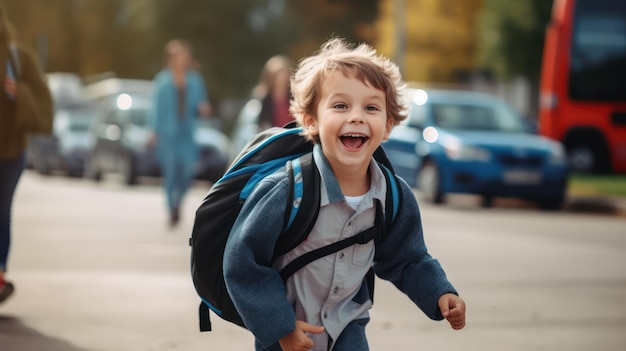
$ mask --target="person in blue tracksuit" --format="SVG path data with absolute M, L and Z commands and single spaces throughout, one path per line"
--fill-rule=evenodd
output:
M 278 272 L 290 262 L 308 252 L 357 234 L 373 225 L 375 218 L 375 200 L 386 203 L 386 183 L 383 173 L 373 157 L 374 152 L 388 136 L 394 126 L 406 118 L 407 107 L 402 95 L 404 86 L 397 66 L 365 44 L 352 48 L 340 39 L 332 39 L 315 55 L 301 61 L 291 81 L 292 93 L 291 111 L 303 129 L 303 133 L 314 142 L 313 157 L 321 176 L 321 198 L 319 215 L 307 239 L 285 255 L 274 258 L 274 247 L 283 227 L 289 184 L 285 167 L 261 180 L 246 200 L 228 238 L 224 254 L 224 277 L 229 294 L 245 325 L 255 336 L 256 350 L 307 350 L 360 351 L 369 349 L 365 333 L 372 304 L 366 279 L 367 273 L 372 266 L 378 277 L 390 281 L 403 292 L 429 317 L 435 320 L 447 319 L 453 329 L 465 327 L 465 303 L 450 282 L 438 260 L 430 255 L 425 245 L 419 208 L 415 197 L 406 182 L 400 180 L 402 197 L 396 220 L 384 239 L 352 246 L 314 261 L 298 271 L 284 282 Z
M 167 43 L 165 47 L 166 67 L 153 78 L 153 105 L 151 113 L 151 122 L 153 130 L 153 140 L 156 156 L 160 164 L 163 177 L 167 203 L 170 215 L 170 225 L 178 224 L 180 217 L 180 209 L 183 198 L 192 183 L 198 158 L 198 147 L 194 139 L 194 135 L 198 116 L 208 117 L 211 112 L 207 91 L 202 75 L 192 68 L 192 58 L 191 47 L 187 42 L 176 39 Z

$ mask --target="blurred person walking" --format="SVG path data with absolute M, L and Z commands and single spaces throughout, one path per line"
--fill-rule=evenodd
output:
M 6 300 L 14 291 L 14 285 L 5 279 L 11 236 L 11 211 L 13 196 L 20 177 L 25 166 L 25 152 L 28 133 L 48 134 L 52 132 L 53 103 L 38 59 L 34 51 L 25 45 L 15 41 L 15 31 L 0 3 L 0 75 L 3 82 L 4 92 L 0 93 L 0 302 Z
M 183 198 L 192 183 L 198 158 L 198 147 L 194 139 L 194 135 L 198 116 L 209 117 L 211 110 L 204 81 L 200 73 L 193 68 L 192 48 L 188 43 L 179 39 L 168 41 L 164 50 L 166 65 L 153 79 L 154 87 L 151 119 L 156 156 L 159 161 L 163 175 L 167 204 L 170 216 L 169 222 L 172 227 L 180 221 L 180 209 Z
M 294 120 L 289 111 L 290 97 L 290 79 L 291 61 L 286 55 L 276 55 L 267 60 L 262 71 L 259 81 L 253 92 L 253 97 L 261 100 L 262 106 L 258 123 L 261 130 L 274 126 L 281 127 Z

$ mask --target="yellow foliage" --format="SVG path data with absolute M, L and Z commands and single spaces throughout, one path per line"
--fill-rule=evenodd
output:
M 458 80 L 458 75 L 472 71 L 476 65 L 476 54 L 478 46 L 476 32 L 478 15 L 482 8 L 483 0 L 463 0 L 459 1 L 443 0 L 381 0 L 379 7 L 379 18 L 376 24 L 377 33 L 375 43 L 376 48 L 385 55 L 393 58 L 402 67 L 405 80 L 410 81 L 433 82 L 454 82 Z M 404 21 L 404 51 L 403 57 L 396 57 L 396 36 Z M 403 10 L 396 12 L 394 6 L 404 6 Z M 401 19 L 395 16 L 406 16 Z

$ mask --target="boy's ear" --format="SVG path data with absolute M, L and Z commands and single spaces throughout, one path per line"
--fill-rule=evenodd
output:
M 308 114 L 305 114 L 303 119 L 303 123 L 305 128 L 310 135 L 317 135 L 318 133 L 318 128 L 317 121 L 315 117 Z
M 392 118 L 387 118 L 385 132 L 383 138 L 383 140 L 387 140 L 394 126 L 394 122 Z

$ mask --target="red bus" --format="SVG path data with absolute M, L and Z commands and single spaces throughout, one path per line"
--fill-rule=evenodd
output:
M 626 0 L 554 0 L 551 20 L 546 32 L 541 75 L 539 113 L 539 132 L 543 135 L 562 142 L 567 150 L 572 171 L 582 173 L 604 173 L 613 172 L 626 173 Z

